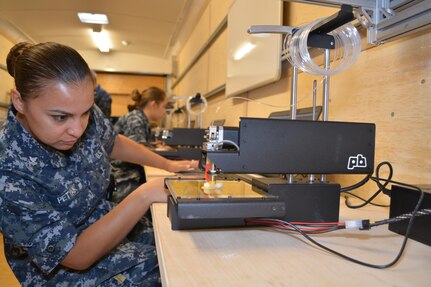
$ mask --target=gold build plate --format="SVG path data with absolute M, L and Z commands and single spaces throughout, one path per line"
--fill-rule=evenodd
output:
M 204 189 L 205 180 L 179 180 L 169 179 L 167 182 L 167 186 L 172 196 L 176 199 L 216 199 L 232 198 L 243 199 L 249 199 L 270 198 L 275 197 L 264 192 L 252 189 L 252 185 L 242 181 L 219 180 L 216 182 L 222 184 L 222 188 L 214 188 Z

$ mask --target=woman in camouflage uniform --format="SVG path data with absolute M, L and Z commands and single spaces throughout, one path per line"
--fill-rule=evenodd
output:
M 105 199 L 110 175 L 110 157 L 139 164 L 145 164 L 172 171 L 186 170 L 191 163 L 170 161 L 153 153 L 143 146 L 115 132 L 109 121 L 93 103 L 93 84 L 89 67 L 82 57 L 72 48 L 54 43 L 31 44 L 19 43 L 12 48 L 7 59 L 8 72 L 15 78 L 16 89 L 11 92 L 11 103 L 6 121 L 0 130 L 0 229 L 4 236 L 6 258 L 14 273 L 23 286 L 152 286 L 160 284 L 159 274 L 152 230 L 144 228 L 142 217 L 148 210 L 151 203 L 167 201 L 162 180 L 154 180 L 140 186 L 117 206 Z
M 149 87 L 141 93 L 137 90 L 132 91 L 132 98 L 135 102 L 134 109 L 125 115 L 119 118 L 114 127 L 118 133 L 124 135 L 138 143 L 142 144 L 148 147 L 152 147 L 152 139 L 150 122 L 157 122 L 162 119 L 166 112 L 167 97 L 165 92 L 159 88 L 155 87 Z M 116 183 L 116 188 L 112 196 L 112 201 L 119 203 L 123 199 L 141 184 L 146 182 L 145 171 L 142 165 L 138 165 L 117 160 L 112 160 L 113 173 Z

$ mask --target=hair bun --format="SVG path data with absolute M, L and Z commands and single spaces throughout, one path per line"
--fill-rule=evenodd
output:
M 142 96 L 142 95 L 139 91 L 138 89 L 134 89 L 131 94 L 132 101 L 133 99 L 135 102 L 139 102 L 141 100 Z
M 16 64 L 19 58 L 24 51 L 29 48 L 33 46 L 33 44 L 26 42 L 20 42 L 13 46 L 8 54 L 6 61 L 7 63 L 7 69 L 9 74 L 13 77 L 14 77 Z

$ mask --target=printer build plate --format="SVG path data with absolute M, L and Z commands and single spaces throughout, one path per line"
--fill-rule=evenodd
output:
M 170 193 L 168 200 L 168 215 L 171 221 L 173 230 L 203 228 L 242 226 L 246 225 L 244 218 L 283 217 L 285 213 L 285 203 L 275 196 L 262 191 L 243 181 L 237 180 L 220 180 L 216 182 L 223 185 L 218 189 L 204 189 L 205 179 L 166 179 L 166 185 Z
M 276 197 L 252 187 L 252 185 L 240 180 L 219 180 L 215 183 L 220 184 L 221 188 L 215 188 L 203 189 L 206 182 L 204 179 L 168 179 L 166 184 L 171 194 L 175 199 L 182 200 L 205 200 L 214 201 L 220 199 L 251 199 L 274 198 Z

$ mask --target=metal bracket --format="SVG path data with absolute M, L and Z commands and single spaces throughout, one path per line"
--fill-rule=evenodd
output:
M 335 49 L 335 41 L 333 36 L 328 34 L 330 32 L 354 19 L 353 7 L 348 5 L 341 5 L 340 11 L 324 19 L 310 32 L 308 40 L 308 46 L 312 47 L 328 49 Z M 258 25 L 254 26 L 250 26 L 247 32 L 251 34 L 262 33 L 274 33 L 293 34 L 300 28 L 296 27 L 286 26 L 262 25 Z
M 431 27 L 431 1 L 425 0 L 346 0 L 342 1 L 334 0 L 283 0 L 286 2 L 297 2 L 316 5 L 320 5 L 334 7 L 339 7 L 344 4 L 350 5 L 354 7 L 354 15 L 361 25 L 368 30 L 368 42 L 374 45 L 378 45 L 414 32 L 422 30 Z

